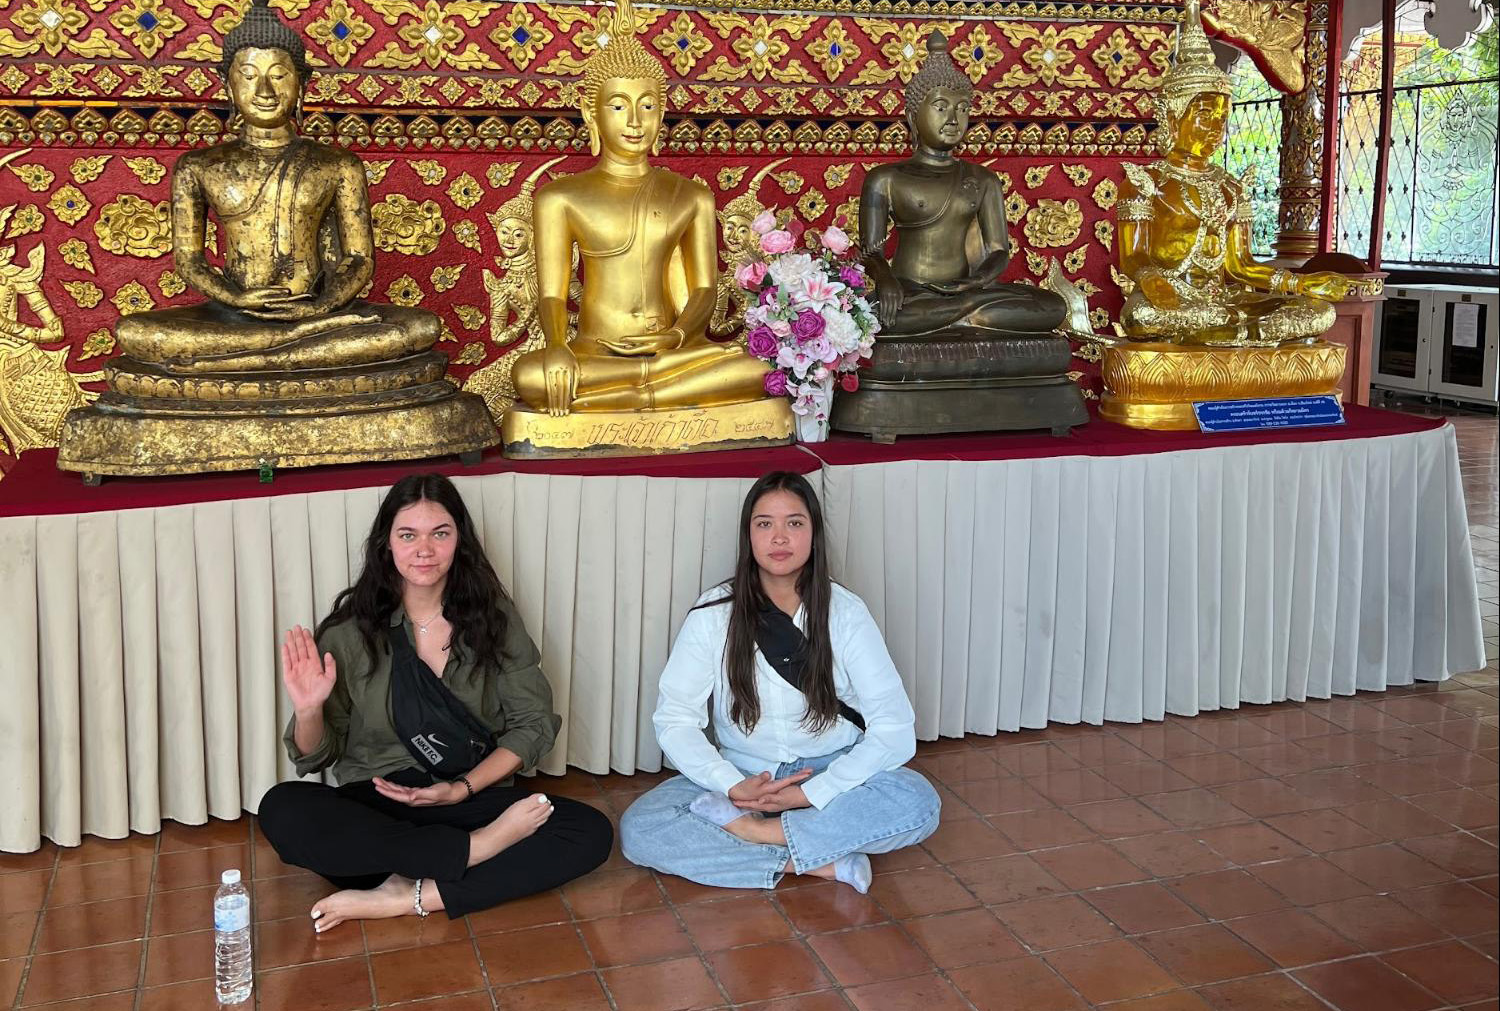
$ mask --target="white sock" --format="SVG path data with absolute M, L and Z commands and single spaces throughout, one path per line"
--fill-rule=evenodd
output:
M 717 826 L 722 827 L 749 813 L 739 808 L 724 794 L 712 792 L 705 792 L 694 799 L 689 806 L 691 811 L 699 817 Z
M 861 894 L 867 893 L 872 881 L 873 873 L 868 856 L 861 852 L 854 852 L 846 855 L 835 861 L 833 865 L 836 880 L 848 884 Z

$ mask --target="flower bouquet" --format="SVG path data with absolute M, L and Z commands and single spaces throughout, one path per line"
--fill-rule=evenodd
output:
M 808 231 L 795 218 L 781 228 L 773 211 L 766 210 L 750 226 L 758 238 L 760 256 L 740 266 L 735 273 L 736 283 L 753 297 L 745 315 L 747 351 L 775 366 L 765 377 L 765 390 L 773 396 L 791 396 L 799 441 L 821 441 L 827 438 L 835 382 L 848 393 L 858 389 L 857 369 L 868 360 L 879 325 L 867 296 L 873 289 L 846 233 L 834 226 L 819 232 Z M 803 249 L 798 248 L 799 239 L 806 237 Z

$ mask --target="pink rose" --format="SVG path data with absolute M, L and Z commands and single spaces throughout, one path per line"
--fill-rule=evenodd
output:
M 857 266 L 847 265 L 840 268 L 839 275 L 841 280 L 851 288 L 857 289 L 863 287 L 867 281 L 863 271 Z
M 842 375 L 839 380 L 841 388 L 846 392 L 852 393 L 858 390 L 859 386 L 858 375 L 852 372 L 847 372 Z
M 766 373 L 763 380 L 764 389 L 770 396 L 782 396 L 787 393 L 788 385 L 787 375 L 779 370 L 774 370 Z
M 778 254 L 788 252 L 794 248 L 795 239 L 791 232 L 777 229 L 761 235 L 760 244 L 762 251 L 768 254 Z
M 791 324 L 784 320 L 779 318 L 775 318 L 768 321 L 767 325 L 778 339 L 786 338 L 791 335 L 792 331 Z
M 851 243 L 849 236 L 843 230 L 836 226 L 832 226 L 821 233 L 820 240 L 822 246 L 837 255 L 844 253 L 849 247 Z
M 766 276 L 767 270 L 765 263 L 753 261 L 743 264 L 737 268 L 734 275 L 736 282 L 743 290 L 757 290 Z
M 762 211 L 752 222 L 750 228 L 757 234 L 764 235 L 776 229 L 776 220 L 773 212 L 768 209 Z
M 792 322 L 790 328 L 791 334 L 799 344 L 805 344 L 809 341 L 823 334 L 826 327 L 826 323 L 820 314 L 810 310 L 802 310 Z
M 753 356 L 766 360 L 774 359 L 778 350 L 779 344 L 773 332 L 767 327 L 761 326 L 751 330 L 747 336 L 747 349 Z

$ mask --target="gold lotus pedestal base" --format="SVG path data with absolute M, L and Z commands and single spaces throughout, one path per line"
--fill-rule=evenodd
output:
M 559 418 L 517 405 L 503 415 L 500 428 L 504 455 L 511 458 L 530 459 L 639 456 L 765 447 L 789 444 L 794 426 L 789 401 L 780 398 L 703 408 L 610 412 L 576 412 Z
M 1190 430 L 1198 428 L 1193 402 L 1337 394 L 1344 371 L 1346 347 L 1319 341 L 1307 344 L 1272 347 L 1190 347 L 1161 343 L 1127 343 L 1105 347 L 1100 368 L 1105 388 L 1100 413 L 1104 419 L 1137 428 L 1161 430 Z
M 147 476 L 401 460 L 474 454 L 498 441 L 495 428 L 481 397 L 459 392 L 446 379 L 374 397 L 252 403 L 150 400 L 107 393 L 94 405 L 71 412 L 64 421 L 58 468 L 91 476 Z

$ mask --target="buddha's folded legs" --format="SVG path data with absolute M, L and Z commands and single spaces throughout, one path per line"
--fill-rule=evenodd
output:
M 1028 334 L 1050 333 L 1061 325 L 1067 314 L 1066 303 L 1053 292 L 1029 286 L 999 284 L 977 291 L 951 295 L 940 295 L 921 288 L 908 287 L 900 314 L 894 324 L 881 332 L 883 337 L 941 336 L 944 331 L 957 329 Z
M 210 301 L 185 307 L 139 313 L 121 318 L 115 330 L 121 352 L 139 361 L 162 365 L 172 371 L 192 373 L 347 367 L 391 360 L 431 348 L 441 334 L 441 321 L 434 314 L 414 308 L 356 302 L 337 314 L 296 323 L 259 319 Z
M 768 366 L 735 345 L 704 344 L 641 358 L 577 353 L 579 372 L 573 409 L 584 411 L 620 411 L 711 406 L 755 400 L 765 397 L 763 381 Z M 518 357 L 512 375 L 518 398 L 534 409 L 546 410 L 547 393 L 542 350 Z

